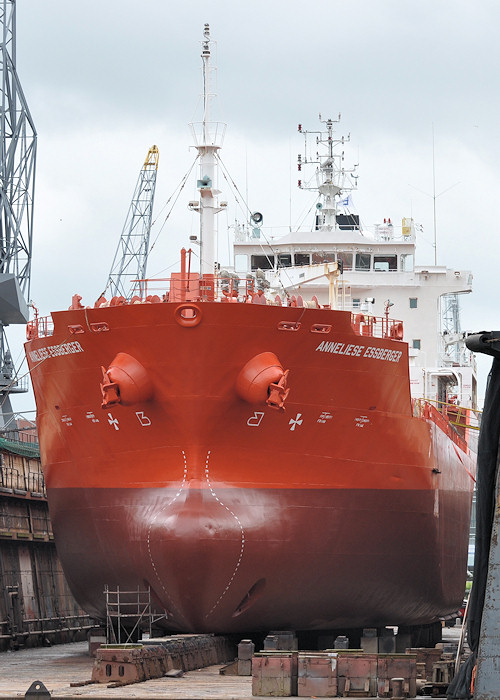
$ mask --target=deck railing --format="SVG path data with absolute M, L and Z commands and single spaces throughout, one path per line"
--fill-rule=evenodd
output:
M 206 276 L 201 280 L 198 276 L 184 277 L 178 276 L 162 279 L 140 280 L 143 294 L 133 296 L 130 300 L 115 296 L 108 300 L 102 297 L 94 303 L 94 308 L 125 305 L 170 302 L 178 303 L 207 301 L 251 303 L 266 305 L 303 308 L 331 308 L 320 304 L 314 295 L 311 300 L 306 300 L 300 295 L 275 295 L 274 299 L 266 298 L 264 291 L 256 288 L 257 282 L 252 278 L 240 278 L 228 272 L 228 276 Z M 373 316 L 357 312 L 351 312 L 351 324 L 356 334 L 368 337 L 390 338 L 397 340 L 403 340 L 403 325 L 401 321 L 383 316 Z M 51 317 L 37 317 L 27 324 L 27 339 L 46 337 L 53 335 L 53 322 Z M 70 309 L 83 309 L 80 296 L 75 295 Z
M 403 325 L 402 321 L 382 316 L 376 316 L 366 315 L 362 313 L 351 313 L 351 324 L 355 332 L 361 336 L 385 338 L 389 338 L 399 340 L 403 340 Z
M 466 452 L 468 442 L 467 438 L 469 430 L 479 430 L 481 420 L 482 412 L 478 410 L 457 405 L 457 404 L 438 401 L 433 401 L 426 399 L 412 399 L 413 416 L 422 417 L 432 421 L 438 426 L 462 449 Z
M 43 317 L 37 317 L 33 320 L 28 322 L 27 327 L 27 339 L 30 340 L 34 338 L 47 337 L 51 336 L 53 333 L 54 327 L 51 315 Z

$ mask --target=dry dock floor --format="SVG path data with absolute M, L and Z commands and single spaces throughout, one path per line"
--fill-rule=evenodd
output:
M 49 648 L 36 648 L 0 653 L 0 698 L 23 698 L 33 681 L 41 681 L 54 698 L 105 698 L 109 699 L 118 698 L 177 699 L 212 698 L 216 700 L 248 699 L 252 698 L 252 677 L 224 676 L 219 675 L 220 665 L 193 671 L 189 671 L 179 678 L 158 678 L 117 688 L 109 688 L 104 684 L 94 684 L 77 687 L 71 687 L 70 683 L 90 681 L 94 659 L 89 656 L 87 641 L 71 644 L 55 645 Z
M 205 699 L 221 700 L 242 699 L 252 699 L 252 677 L 224 676 L 219 675 L 220 665 L 187 672 L 180 678 L 160 678 L 117 688 L 109 688 L 103 684 L 95 684 L 73 687 L 69 684 L 90 680 L 94 660 L 88 655 L 88 646 L 87 641 L 44 648 L 23 649 L 18 651 L 0 653 L 0 699 L 11 698 L 23 698 L 33 681 L 41 681 L 55 700 L 59 698 L 90 698 L 94 700 L 123 698 L 184 700 Z M 457 640 L 460 633 L 460 626 L 446 630 L 444 636 L 450 640 Z

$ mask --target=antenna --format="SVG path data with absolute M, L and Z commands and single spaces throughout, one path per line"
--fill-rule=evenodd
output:
M 435 148 L 434 127 L 434 123 L 432 123 L 432 161 L 433 183 L 433 218 L 434 240 L 434 265 L 438 266 L 437 265 L 437 236 L 436 213 L 436 191 L 435 168 Z
M 436 195 L 436 185 L 435 162 L 435 148 L 434 127 L 434 123 L 432 123 L 432 168 L 433 190 L 432 195 L 415 187 L 409 183 L 409 186 L 427 196 L 432 197 L 433 201 L 433 237 L 434 259 L 434 265 L 437 265 L 437 228 L 436 205 L 437 198 L 449 191 L 460 183 L 459 181 L 450 186 Z
M 326 126 L 321 130 L 306 130 L 300 123 L 297 130 L 304 136 L 304 155 L 299 154 L 297 160 L 297 168 L 300 174 L 304 166 L 313 164 L 317 166 L 314 176 L 308 181 L 302 180 L 302 173 L 298 182 L 299 188 L 317 192 L 319 196 L 321 205 L 315 213 L 315 229 L 333 230 L 337 224 L 337 211 L 341 195 L 346 192 L 349 201 L 349 193 L 357 187 L 357 164 L 348 169 L 344 165 L 344 151 L 340 148 L 350 141 L 350 133 L 347 137 L 335 135 L 335 125 L 339 123 L 341 118 L 340 113 L 337 119 L 323 119 L 320 113 L 320 123 Z M 318 150 L 315 156 L 308 155 L 308 142 L 312 136 Z

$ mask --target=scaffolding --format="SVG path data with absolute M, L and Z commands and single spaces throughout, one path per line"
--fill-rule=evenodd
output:
M 135 642 L 145 634 L 151 637 L 154 624 L 167 618 L 166 612 L 160 615 L 153 611 L 151 601 L 151 588 L 142 589 L 138 586 L 136 590 L 124 590 L 117 586 L 115 590 L 111 590 L 106 584 L 105 588 L 106 610 L 106 639 L 108 644 L 126 644 Z

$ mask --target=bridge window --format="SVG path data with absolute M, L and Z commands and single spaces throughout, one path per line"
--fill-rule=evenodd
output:
M 337 260 L 343 263 L 343 269 L 344 271 L 348 270 L 352 270 L 353 266 L 353 253 L 349 252 L 342 251 L 337 253 Z
M 374 255 L 374 271 L 397 271 L 397 255 Z
M 370 270 L 371 264 L 371 255 L 366 253 L 357 253 L 355 260 L 355 267 L 356 271 L 363 271 Z
M 292 264 L 292 258 L 291 254 L 278 254 L 278 267 L 290 267 Z
M 294 257 L 295 265 L 298 266 L 309 265 L 310 261 L 310 257 L 309 253 L 295 253 Z
M 335 262 L 336 258 L 335 253 L 331 252 L 326 252 L 317 252 L 312 254 L 312 264 L 320 264 L 330 262 Z
M 254 270 L 260 269 L 263 270 L 274 269 L 274 255 L 251 255 L 251 269 Z

